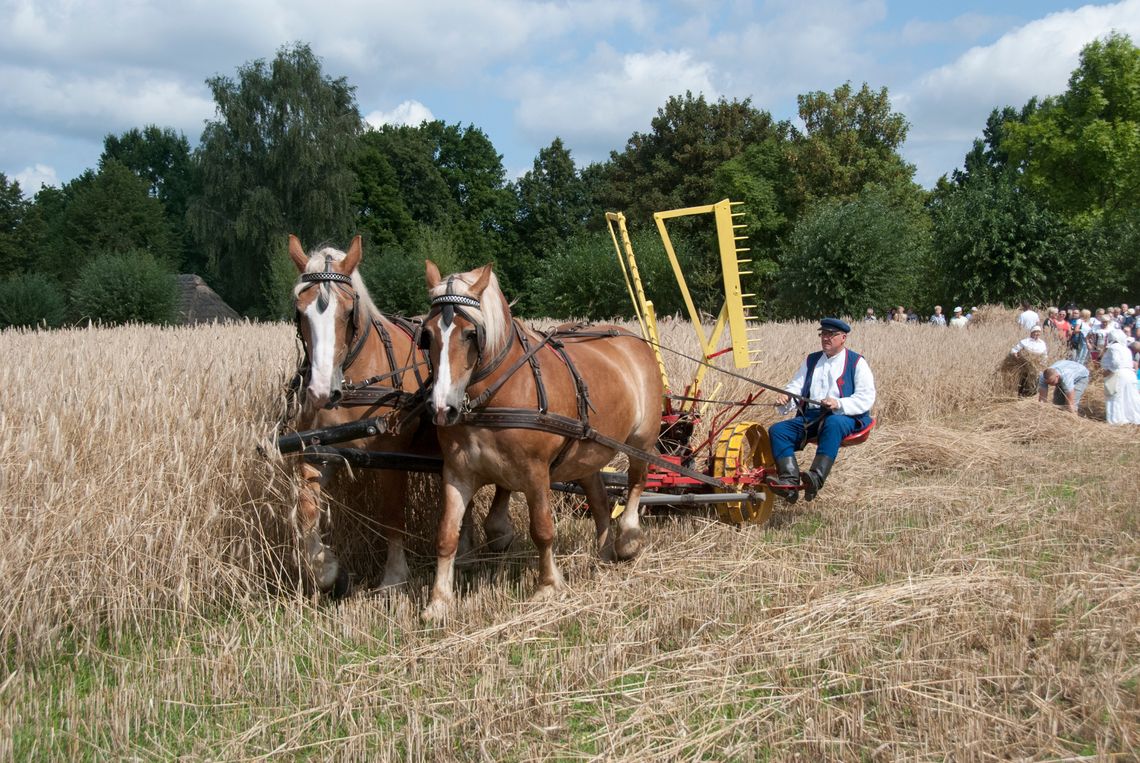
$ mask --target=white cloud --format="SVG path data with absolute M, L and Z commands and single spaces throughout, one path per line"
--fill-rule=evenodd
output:
M 196 137 L 203 121 L 214 113 L 213 101 L 206 97 L 204 85 L 197 91 L 189 90 L 180 82 L 155 76 L 152 72 L 123 70 L 107 76 L 97 77 L 72 72 L 56 74 L 45 70 L 0 65 L 0 78 L 10 84 L 0 89 L 0 111 L 19 115 L 23 127 L 35 122 L 60 132 L 77 133 L 105 132 L 155 123 L 179 128 Z
M 931 71 L 892 98 L 893 107 L 907 115 L 912 124 L 906 154 L 921 159 L 919 181 L 929 186 L 943 173 L 960 164 L 973 139 L 980 136 L 990 110 L 1010 105 L 1020 109 L 1032 96 L 1044 97 L 1064 92 L 1069 76 L 1078 63 L 1080 50 L 1088 43 L 1117 29 L 1140 41 L 1140 0 L 1127 0 L 1114 5 L 1086 6 L 1076 10 L 1055 13 L 1009 32 L 992 45 L 973 48 L 951 63 Z
M 425 121 L 434 121 L 435 117 L 428 107 L 416 100 L 408 100 L 401 103 L 390 112 L 374 111 L 365 116 L 365 121 L 370 125 L 377 128 L 384 125 L 402 125 L 417 126 Z
M 518 80 L 519 104 L 516 115 L 520 128 L 534 139 L 547 142 L 557 135 L 574 148 L 577 163 L 603 159 L 610 148 L 619 148 L 634 131 L 647 131 L 655 112 L 671 96 L 690 91 L 714 100 L 719 94 L 713 83 L 714 68 L 708 62 L 697 60 L 687 51 L 662 51 L 621 55 L 608 48 L 601 48 L 584 67 L 553 74 L 536 72 L 520 75 Z
M 53 186 L 60 186 L 56 171 L 53 167 L 42 164 L 37 164 L 32 167 L 28 167 L 14 174 L 13 179 L 19 183 L 21 190 L 26 197 L 31 198 L 39 191 L 42 185 Z

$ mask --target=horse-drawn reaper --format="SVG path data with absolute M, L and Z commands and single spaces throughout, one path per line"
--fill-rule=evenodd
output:
M 444 277 L 430 260 L 425 267 L 431 311 L 418 323 L 386 320 L 373 306 L 355 269 L 361 257 L 359 236 L 344 254 L 328 249 L 306 256 L 294 237 L 289 250 L 302 275 L 295 289 L 299 333 L 307 353 L 302 371 L 309 411 L 301 432 L 278 438 L 281 453 L 301 453 L 301 493 L 297 524 L 304 554 L 318 589 L 341 592 L 343 576 L 316 529 L 318 489 L 335 463 L 378 469 L 389 555 L 383 583 L 400 583 L 408 573 L 402 549 L 406 471 L 443 473 L 443 505 L 437 540 L 437 573 L 424 617 L 431 621 L 444 617 L 453 598 L 453 569 L 471 528 L 470 504 L 477 489 L 489 483 L 498 487 L 485 527 L 490 545 L 502 551 L 514 536 L 508 517 L 509 490 L 521 492 L 527 500 L 531 536 L 540 554 L 538 597 L 547 596 L 563 584 L 554 555 L 550 488 L 584 494 L 595 522 L 599 554 L 619 561 L 635 557 L 642 547 L 638 508 L 654 504 L 714 504 L 725 521 L 761 523 L 769 517 L 775 496 L 767 481 L 777 473 L 765 427 L 741 416 L 765 390 L 783 391 L 746 377 L 755 391 L 713 413 L 708 437 L 694 446 L 690 441 L 709 403 L 699 386 L 713 359 L 732 351 L 738 369 L 750 365 L 754 352 L 748 334 L 755 329 L 740 284 L 742 258 L 731 202 L 656 214 L 655 218 L 702 348 L 693 382 L 679 396 L 671 392 L 659 342 L 652 303 L 645 298 L 622 215 L 606 215 L 643 335 L 614 326 L 566 325 L 541 333 L 514 319 L 490 266 Z M 664 224 L 675 216 L 714 213 L 726 298 L 712 333 L 706 336 Z M 628 473 L 617 475 L 603 470 L 618 452 L 629 457 Z M 846 445 L 865 440 L 871 426 L 847 438 Z M 718 348 L 726 328 L 732 344 Z M 350 440 L 367 447 L 332 447 Z

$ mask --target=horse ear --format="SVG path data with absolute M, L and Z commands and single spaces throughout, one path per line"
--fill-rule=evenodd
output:
M 303 273 L 306 269 L 308 262 L 308 258 L 299 239 L 294 234 L 289 234 L 289 255 L 299 271 Z
M 362 236 L 355 236 L 350 245 L 343 261 L 343 269 L 346 274 L 350 274 L 356 270 L 362 257 Z
M 429 290 L 434 288 L 442 281 L 440 272 L 436 264 L 429 259 L 425 260 L 426 272 L 426 281 Z
M 489 284 L 492 271 L 492 263 L 489 263 L 478 270 L 479 274 L 471 287 L 471 291 L 476 297 L 480 297 Z

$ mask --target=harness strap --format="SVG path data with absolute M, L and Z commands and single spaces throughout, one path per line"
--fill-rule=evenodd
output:
M 589 421 L 589 413 L 592 409 L 596 413 L 589 398 L 588 386 L 584 378 L 577 369 L 566 350 L 562 342 L 550 338 L 551 347 L 562 359 L 570 372 L 575 384 L 579 419 L 585 422 Z
M 475 409 L 483 407 L 503 385 L 510 379 L 513 374 L 533 357 L 535 353 L 550 340 L 551 335 L 544 335 L 543 339 L 531 347 L 509 368 L 482 393 L 467 405 L 468 409 Z M 511 333 L 513 345 L 515 332 L 522 336 L 522 330 L 515 321 L 515 331 Z M 474 383 L 488 374 L 482 374 L 472 378 L 469 385 Z M 500 364 L 505 357 L 502 353 L 494 365 Z M 546 392 L 542 392 L 543 398 Z
M 542 379 L 542 375 L 536 352 L 532 354 L 524 332 L 515 321 L 513 328 L 521 345 L 525 351 L 525 357 L 529 362 L 536 387 L 536 396 L 537 410 L 541 413 L 547 413 L 549 407 L 547 394 Z
M 688 477 L 708 486 L 719 488 L 723 487 L 721 482 L 705 474 L 672 462 L 656 454 L 639 449 L 598 432 L 584 422 L 556 414 L 544 414 L 528 409 L 493 408 L 475 412 L 467 412 L 462 415 L 461 424 L 497 429 L 528 429 L 580 440 L 590 440 L 631 457 Z

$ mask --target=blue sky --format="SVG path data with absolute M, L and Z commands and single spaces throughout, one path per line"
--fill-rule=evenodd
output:
M 280 45 L 306 41 L 323 60 L 325 73 L 356 85 L 360 111 L 373 124 L 434 119 L 479 126 L 490 136 L 512 178 L 529 169 L 538 150 L 560 136 L 580 166 L 621 149 L 633 131 L 644 131 L 668 96 L 691 91 L 711 98 L 746 98 L 778 119 L 795 119 L 797 94 L 834 88 L 846 81 L 889 89 L 893 107 L 912 123 L 902 154 L 917 167 L 916 180 L 928 187 L 959 164 L 991 109 L 1062 92 L 1084 44 L 1117 29 L 1140 43 L 1140 0 L 1078 4 L 1052 0 L 934 3 L 875 0 L 679 0 L 668 2 L 585 0 L 575 2 L 326 0 L 320 4 L 277 0 L 188 0 L 179 4 L 135 0 L 0 0 L 0 170 L 31 194 L 43 183 L 60 184 L 97 165 L 104 135 L 150 124 L 176 128 L 195 144 L 214 107 L 204 80 L 217 74 L 232 75 L 245 61 L 272 57 Z

